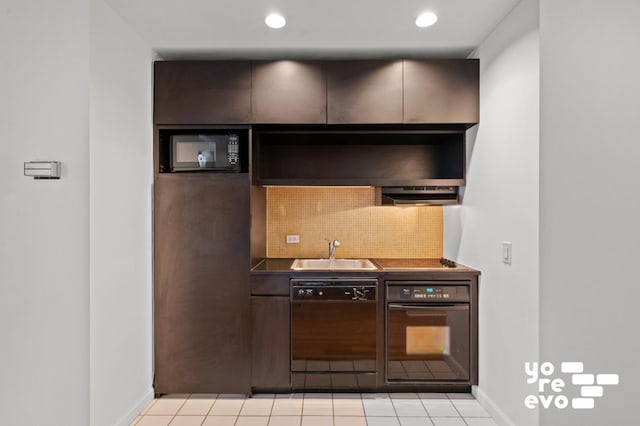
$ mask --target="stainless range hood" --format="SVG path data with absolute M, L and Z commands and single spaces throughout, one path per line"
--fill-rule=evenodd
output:
M 394 205 L 398 206 L 407 205 L 453 205 L 458 204 L 458 186 L 403 186 L 401 187 L 381 187 L 382 205 Z

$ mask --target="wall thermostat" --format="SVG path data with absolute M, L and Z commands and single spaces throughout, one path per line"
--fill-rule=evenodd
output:
M 34 161 L 30 162 L 24 162 L 24 175 L 27 176 L 32 177 L 35 179 L 60 179 L 61 163 L 57 161 Z

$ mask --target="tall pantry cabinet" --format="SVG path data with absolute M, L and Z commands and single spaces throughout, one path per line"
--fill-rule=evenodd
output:
M 250 293 L 249 288 L 251 216 L 250 211 L 251 183 L 246 163 L 239 173 L 206 172 L 162 173 L 158 165 L 167 161 L 159 157 L 170 153 L 169 138 L 162 137 L 163 132 L 205 132 L 220 123 L 224 126 L 243 124 L 249 119 L 251 77 L 249 61 L 231 63 L 155 62 L 154 105 L 155 142 L 154 151 L 154 387 L 156 394 L 173 393 L 250 393 Z M 248 143 L 240 149 L 249 150 Z M 245 164 L 248 153 L 243 152 Z

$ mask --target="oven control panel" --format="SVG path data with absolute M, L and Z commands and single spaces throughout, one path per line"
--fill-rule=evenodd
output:
M 457 285 L 446 285 L 427 283 L 403 282 L 387 282 L 387 300 L 395 302 L 467 302 L 470 300 L 469 287 L 466 283 L 461 283 Z

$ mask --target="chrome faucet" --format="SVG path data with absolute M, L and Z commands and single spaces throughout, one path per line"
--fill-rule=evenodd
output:
M 337 240 L 332 240 L 334 241 L 329 241 L 329 257 L 328 257 L 330 260 L 335 259 L 335 252 L 336 248 L 340 246 L 340 242 Z

